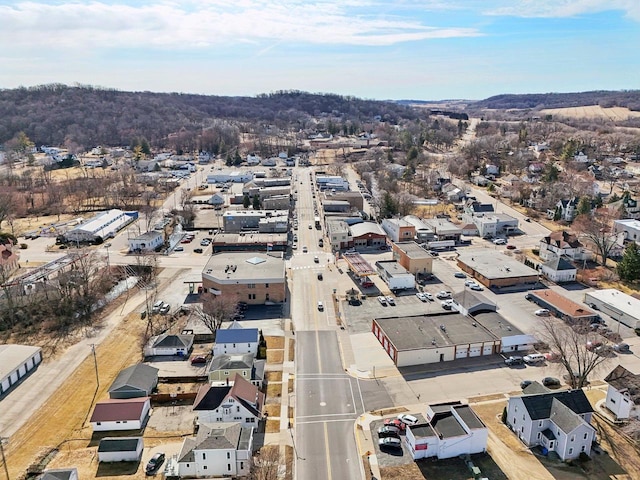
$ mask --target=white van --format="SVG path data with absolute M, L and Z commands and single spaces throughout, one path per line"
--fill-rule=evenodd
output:
M 545 362 L 545 356 L 541 354 L 537 353 L 535 354 L 530 354 L 523 357 L 523 361 L 527 364 L 536 364 Z

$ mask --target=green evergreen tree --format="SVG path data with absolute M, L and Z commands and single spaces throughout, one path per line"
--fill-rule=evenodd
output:
M 592 207 L 591 203 L 591 199 L 588 197 L 581 197 L 578 203 L 577 210 L 577 215 L 582 215 L 589 214 L 591 211 Z
M 146 138 L 143 137 L 140 141 L 140 146 L 143 154 L 144 153 L 146 155 L 151 155 L 151 148 L 149 143 Z
M 630 242 L 625 249 L 623 257 L 617 266 L 617 272 L 621 279 L 622 280 L 628 282 L 637 282 L 640 278 L 640 251 L 637 244 L 634 242 Z
M 252 206 L 254 210 L 259 210 L 261 206 L 261 204 L 260 199 L 258 195 L 254 195 L 252 199 Z
M 233 161 L 229 153 L 228 152 L 226 156 L 226 160 L 225 162 L 226 166 L 231 167 L 233 165 Z
M 385 192 L 383 197 L 383 201 L 381 207 L 380 215 L 384 218 L 389 218 L 393 216 L 398 213 L 398 206 L 396 201 L 393 197 L 389 192 Z
M 243 200 L 243 207 L 246 209 L 250 206 L 251 202 L 251 201 L 248 194 L 245 194 Z
M 242 162 L 242 159 L 238 151 L 239 150 L 236 150 L 234 158 L 234 164 L 235 166 L 239 166 Z

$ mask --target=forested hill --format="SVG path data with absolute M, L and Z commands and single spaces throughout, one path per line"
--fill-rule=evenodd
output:
M 506 94 L 494 96 L 469 104 L 468 108 L 473 110 L 478 109 L 531 109 L 576 107 L 583 106 L 599 105 L 603 107 L 611 107 L 615 106 L 626 107 L 632 110 L 640 111 L 640 90 L 629 90 L 627 91 L 594 91 L 574 93 L 517 94 Z
M 388 102 L 361 99 L 330 94 L 317 94 L 295 91 L 282 91 L 250 97 L 231 97 L 173 93 L 129 92 L 86 86 L 70 86 L 55 84 L 34 87 L 0 90 L 0 145 L 22 130 L 35 144 L 60 145 L 69 140 L 86 147 L 98 145 L 126 145 L 135 137 L 144 137 L 153 143 L 160 141 L 170 133 L 206 127 L 213 119 L 223 119 L 305 127 L 311 117 L 317 118 L 327 114 L 342 121 L 369 122 L 376 116 L 393 123 L 403 119 L 413 119 L 422 114 L 411 108 Z

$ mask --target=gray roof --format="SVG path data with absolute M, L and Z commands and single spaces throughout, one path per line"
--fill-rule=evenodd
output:
M 453 295 L 455 302 L 469 310 L 480 307 L 484 308 L 486 306 L 488 310 L 493 311 L 497 309 L 496 305 L 483 295 L 474 292 L 465 288 L 464 290 Z
M 99 442 L 98 452 L 113 452 L 136 451 L 139 443 L 144 440 L 140 437 L 105 437 Z
M 447 438 L 465 435 L 466 432 L 462 426 L 452 413 L 450 412 L 442 412 L 436 413 L 430 422 L 432 426 L 441 437 L 442 438 Z
M 10 344 L 3 345 L 0 345 L 0 379 L 3 379 L 20 366 L 41 349 L 40 347 Z
M 558 400 L 554 398 L 552 401 L 551 413 L 550 420 L 564 432 L 568 434 L 580 426 L 586 423 L 580 416 L 575 413 L 568 407 Z
M 504 278 L 531 277 L 538 277 L 538 272 L 520 262 L 492 249 L 484 249 L 461 253 L 458 257 L 459 262 L 474 270 L 489 280 Z
M 460 405 L 458 406 L 454 406 L 453 408 L 464 422 L 470 429 L 485 428 L 484 424 L 478 417 L 469 405 Z
M 208 370 L 211 372 L 219 370 L 225 370 L 248 369 L 252 368 L 254 360 L 254 355 L 250 353 L 245 354 L 223 354 L 214 357 L 209 365 Z
M 574 413 L 581 414 L 593 412 L 593 408 L 582 390 L 566 390 L 568 391 L 550 392 L 541 394 L 529 395 L 523 395 L 521 398 L 532 420 L 546 419 L 550 418 L 553 400 L 556 399 L 564 404 Z
M 78 478 L 77 468 L 66 468 L 64 469 L 56 469 L 46 470 L 42 475 L 38 477 L 38 480 L 68 480 L 72 478 Z
M 412 259 L 427 258 L 433 258 L 433 255 L 427 251 L 419 245 L 414 241 L 406 241 L 402 242 L 395 242 L 394 245 L 404 252 L 408 257 Z
M 611 371 L 604 380 L 621 393 L 627 393 L 635 405 L 640 404 L 640 375 L 634 374 L 620 365 L 619 365 Z
M 252 428 L 242 427 L 237 423 L 218 423 L 214 424 L 206 423 L 201 423 L 197 434 L 195 438 L 186 438 L 178 457 L 178 462 L 182 463 L 189 462 L 193 462 L 195 458 L 194 451 L 218 449 L 231 450 L 245 449 L 249 446 Z
M 521 335 L 525 334 L 521 331 L 500 314 L 494 311 L 485 311 L 481 313 L 472 313 L 473 319 L 498 338 L 502 338 L 517 335 Z
M 216 344 L 231 343 L 246 343 L 257 342 L 259 339 L 259 330 L 256 328 L 230 328 L 226 329 L 218 330 L 216 334 Z
M 216 253 L 210 257 L 203 271 L 203 276 L 209 277 L 217 283 L 226 284 L 246 283 L 253 280 L 268 283 L 280 283 L 285 281 L 285 263 L 281 252 L 262 252 L 248 251 L 246 252 L 232 252 Z
M 157 385 L 158 379 L 158 373 L 159 369 L 143 364 L 137 364 L 120 371 L 120 372 L 109 388 L 108 392 L 113 392 L 119 390 L 137 389 L 146 392 L 150 392 Z
M 156 336 L 151 345 L 155 348 L 189 348 L 193 343 L 194 339 L 194 335 L 177 335 L 163 334 L 163 335 Z
M 481 326 L 474 325 L 475 321 L 471 318 L 462 315 L 458 313 L 442 313 L 442 314 L 405 317 L 377 318 L 375 320 L 389 340 L 400 351 L 419 349 L 436 349 L 451 345 L 466 344 L 478 342 L 488 342 L 499 339 Z
M 350 226 L 352 237 L 360 237 L 369 234 L 373 234 L 387 237 L 386 236 L 386 233 L 379 224 L 372 222 L 362 222 Z
M 557 256 L 543 264 L 546 267 L 550 268 L 555 271 L 577 270 L 577 268 L 569 262 L 563 258 Z
M 534 394 L 541 394 L 548 393 L 551 391 L 550 390 L 537 381 L 533 381 L 532 383 L 527 386 L 523 389 L 523 393 L 527 395 Z

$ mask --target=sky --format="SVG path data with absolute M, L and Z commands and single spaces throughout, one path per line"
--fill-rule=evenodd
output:
M 534 93 L 640 89 L 640 0 L 188 0 L 107 2 L 98 0 L 53 1 L 37 0 L 15 2 L 0 0 L 0 89 L 56 83 L 92 85 L 122 90 L 251 96 L 281 90 L 335 93 L 373 99 L 481 99 L 504 93 Z

